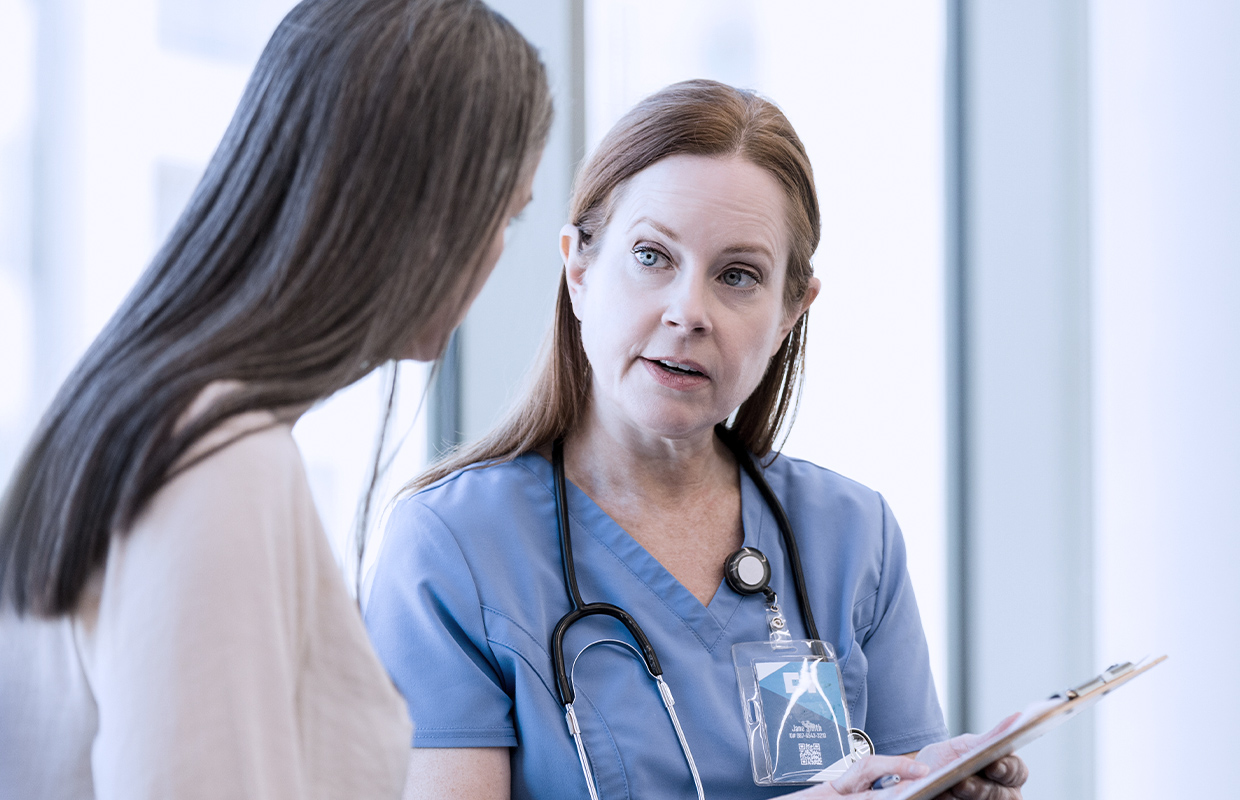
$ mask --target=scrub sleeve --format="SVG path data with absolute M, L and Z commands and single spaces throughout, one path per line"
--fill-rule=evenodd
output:
M 919 613 L 908 573 L 904 540 L 889 506 L 880 497 L 883 523 L 881 571 L 868 631 L 859 637 L 860 649 L 853 657 L 863 659 L 867 667 L 864 679 L 854 686 L 849 701 L 850 710 L 865 721 L 865 731 L 871 732 L 876 753 L 901 754 L 911 752 L 946 737 L 941 711 L 931 677 L 930 664 Z M 924 720 L 926 725 L 912 730 L 907 729 L 908 720 Z
M 390 519 L 380 568 L 394 579 L 382 581 L 382 591 L 372 592 L 365 614 L 369 632 L 399 691 L 404 695 L 414 724 L 413 747 L 515 747 L 518 743 L 512 720 L 512 701 L 501 679 L 501 667 L 492 652 L 473 575 L 454 536 L 434 512 L 414 497 L 398 505 Z M 401 546 L 387 546 L 389 541 L 399 537 Z

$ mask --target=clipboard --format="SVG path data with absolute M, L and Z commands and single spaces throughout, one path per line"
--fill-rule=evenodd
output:
M 905 787 L 897 786 L 890 794 L 882 793 L 891 800 L 931 800 L 968 777 L 977 773 L 993 762 L 1011 753 L 1089 707 L 1114 690 L 1166 660 L 1167 655 L 1135 663 L 1127 662 L 1113 666 L 1094 678 L 1076 687 L 1057 694 L 1028 708 L 1000 735 Z

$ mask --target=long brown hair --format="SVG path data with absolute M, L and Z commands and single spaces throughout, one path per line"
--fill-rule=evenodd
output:
M 811 258 L 820 238 L 820 215 L 812 171 L 805 149 L 785 115 L 774 104 L 756 94 L 713 81 L 695 80 L 674 84 L 641 101 L 612 128 L 577 175 L 571 202 L 571 222 L 578 228 L 581 250 L 588 259 L 597 234 L 607 226 L 617 191 L 638 172 L 673 154 L 743 158 L 773 174 L 787 195 L 789 250 L 784 301 L 789 309 L 802 301 L 812 276 Z M 482 439 L 457 451 L 414 480 L 408 488 L 421 488 L 459 469 L 491 461 L 512 459 L 569 433 L 578 424 L 589 401 L 591 372 L 569 296 L 566 277 L 562 272 L 552 330 L 529 385 L 502 422 Z M 783 424 L 795 410 L 804 362 L 807 317 L 802 314 L 771 360 L 759 385 L 737 411 L 729 426 L 749 450 L 759 456 L 768 455 Z
M 182 217 L 144 275 L 56 395 L 17 468 L 0 507 L 0 597 L 21 613 L 59 614 L 72 611 L 89 576 L 104 562 L 112 535 L 123 535 L 189 446 L 227 417 L 249 410 L 304 406 L 330 395 L 408 349 L 436 309 L 460 306 L 479 275 L 487 243 L 496 235 L 516 188 L 536 162 L 550 126 L 551 106 L 545 71 L 536 52 L 508 22 L 478 0 L 304 0 L 285 17 L 259 59 L 234 118 Z M 243 386 L 180 430 L 175 422 L 206 385 L 225 378 Z

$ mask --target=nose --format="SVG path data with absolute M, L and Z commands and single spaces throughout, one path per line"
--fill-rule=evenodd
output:
M 663 324 L 686 333 L 709 333 L 712 328 L 709 308 L 711 296 L 707 282 L 689 270 L 685 270 L 668 286 L 666 307 L 662 319 Z

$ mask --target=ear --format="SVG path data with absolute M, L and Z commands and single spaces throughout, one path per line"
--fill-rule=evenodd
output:
M 776 351 L 801 317 L 809 309 L 821 290 L 821 281 L 816 277 L 810 277 L 804 296 L 798 306 L 790 311 L 786 318 L 777 341 Z
M 565 270 L 566 281 L 575 316 L 580 320 L 582 316 L 578 306 L 583 300 L 586 289 L 585 282 L 585 262 L 580 253 L 580 231 L 576 226 L 570 223 L 563 226 L 560 232 L 560 250 Z

